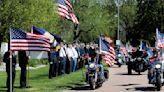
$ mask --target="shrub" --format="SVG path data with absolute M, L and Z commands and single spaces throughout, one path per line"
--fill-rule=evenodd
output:
M 30 59 L 29 62 L 29 66 L 35 67 L 36 65 L 47 64 L 48 64 L 48 60 L 46 59 Z

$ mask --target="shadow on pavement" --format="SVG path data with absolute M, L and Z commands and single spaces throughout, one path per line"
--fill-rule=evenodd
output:
M 155 88 L 153 87 L 135 87 L 135 90 L 138 91 L 155 91 Z
M 80 86 L 69 89 L 72 90 L 76 90 L 80 91 L 81 89 L 81 91 L 84 90 L 91 90 L 89 85 L 82 85 L 84 86 Z M 102 88 L 100 87 L 96 87 L 96 89 Z
M 140 76 L 141 75 L 147 75 L 145 74 L 141 74 L 133 73 L 129 75 L 128 73 L 118 73 L 114 75 L 127 75 L 131 76 L 136 75 Z
M 130 90 L 139 91 L 155 91 L 155 88 L 153 87 L 136 87 L 132 88 L 126 88 L 126 90 Z
M 121 85 L 117 85 L 120 86 L 129 86 L 138 85 L 140 84 L 125 84 Z

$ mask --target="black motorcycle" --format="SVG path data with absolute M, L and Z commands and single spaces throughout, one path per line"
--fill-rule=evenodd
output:
M 118 62 L 115 64 L 119 66 L 117 67 L 122 67 L 120 66 L 124 64 L 123 57 L 124 59 L 123 54 L 120 53 L 122 52 L 116 52 L 116 61 Z
M 157 59 L 151 64 L 150 65 L 148 70 L 148 74 L 149 84 L 151 84 L 156 85 L 154 86 L 158 89 L 156 90 L 159 91 L 161 90 L 161 87 L 164 83 L 164 72 L 163 67 L 164 69 L 162 62 L 158 59 L 154 58 Z
M 101 87 L 104 81 L 101 79 L 100 78 L 100 69 L 99 64 L 97 64 L 94 62 L 89 62 L 87 66 L 86 64 L 87 73 L 86 71 L 86 82 L 89 83 L 91 89 L 93 90 L 97 87 Z
M 147 59 L 143 57 L 143 54 L 141 53 L 133 53 L 132 56 L 132 58 L 127 62 L 128 74 L 132 74 L 132 70 L 135 70 L 133 71 L 138 72 L 139 76 L 141 73 L 142 72 L 143 72 L 147 70 Z

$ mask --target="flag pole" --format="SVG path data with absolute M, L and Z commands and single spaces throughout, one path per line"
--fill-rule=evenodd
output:
M 27 79 L 27 86 L 25 87 L 29 88 L 29 61 L 27 65 L 28 66 Z M 28 59 L 30 55 L 30 50 L 29 52 Z
M 28 61 L 28 66 L 27 79 L 27 88 L 31 87 L 29 85 L 29 63 Z M 33 25 L 31 28 L 31 32 L 33 35 Z M 31 59 L 29 58 L 30 54 L 30 50 L 29 52 L 28 59 Z
M 158 48 L 158 28 L 156 28 L 156 34 L 155 41 L 156 39 L 155 43 L 155 47 Z
M 99 53 L 100 51 L 99 55 L 101 52 L 101 41 L 100 43 L 101 39 L 99 36 Z
M 13 86 L 12 81 L 12 58 L 11 45 L 11 27 L 9 31 L 10 31 L 10 36 L 9 43 L 10 41 L 9 46 L 10 56 L 9 54 L 10 62 L 10 92 L 12 92 L 12 84 Z M 6 68 L 7 68 L 7 67 L 6 66 Z

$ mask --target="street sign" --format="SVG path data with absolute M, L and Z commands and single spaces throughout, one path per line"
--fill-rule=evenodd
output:
M 118 45 L 118 47 L 121 43 L 121 41 L 120 40 L 116 40 L 116 45 Z

